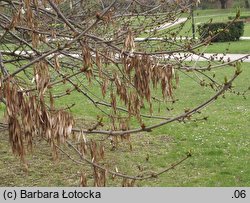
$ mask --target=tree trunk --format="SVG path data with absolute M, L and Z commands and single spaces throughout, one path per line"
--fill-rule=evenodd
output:
M 227 5 L 226 7 L 227 3 L 227 0 L 220 0 L 221 5 L 221 9 L 226 9 Z
M 248 0 L 245 0 L 245 6 L 246 8 L 250 8 L 250 5 Z

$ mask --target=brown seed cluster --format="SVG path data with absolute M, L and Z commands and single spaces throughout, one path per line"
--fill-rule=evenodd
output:
M 82 70 L 81 68 L 82 73 L 83 71 L 90 82 L 93 75 L 93 66 L 91 54 L 90 49 L 85 41 L 84 43 L 83 41 L 82 49 L 83 65 Z
M 133 51 L 135 47 L 135 45 L 133 33 L 131 29 L 128 29 L 128 33 L 125 39 L 124 44 L 125 51 Z
M 107 178 L 108 174 L 107 169 L 106 169 L 103 167 L 100 168 L 100 160 L 101 162 L 104 158 L 105 153 L 104 148 L 105 147 L 101 144 L 96 143 L 98 142 L 92 140 L 88 142 L 86 140 L 84 135 L 82 134 L 79 136 L 82 136 L 83 135 L 83 139 L 81 140 L 77 146 L 78 151 L 79 151 L 84 158 L 85 158 L 88 154 L 91 159 L 93 170 L 93 183 L 95 187 L 105 187 L 106 185 Z M 85 172 L 82 172 L 80 178 L 80 185 L 86 187 L 87 185 L 87 177 Z
M 171 98 L 173 97 L 173 90 L 172 81 L 175 76 L 173 67 L 171 64 L 165 65 L 157 65 L 155 61 L 150 56 L 146 55 L 139 56 L 137 55 L 132 57 L 124 55 L 123 60 L 124 73 L 129 81 L 123 78 L 123 80 L 116 74 L 114 77 L 117 90 L 117 94 L 127 107 L 130 115 L 134 115 L 140 117 L 140 110 L 143 105 L 145 99 L 149 103 L 151 108 L 150 110 L 152 113 L 152 92 L 155 87 L 156 89 L 159 83 L 161 88 L 162 94 L 164 99 Z M 128 88 L 132 86 L 133 88 Z
M 50 143 L 53 150 L 54 158 L 57 158 L 57 154 L 55 145 L 57 144 L 64 143 L 65 141 L 71 133 L 72 127 L 74 123 L 73 117 L 67 112 L 63 110 L 56 110 L 52 108 L 48 107 L 43 96 L 46 90 L 47 78 L 46 74 L 42 77 L 41 71 L 37 70 L 36 78 L 37 88 L 39 92 L 38 95 L 36 95 L 29 93 L 25 93 L 21 91 L 19 86 L 15 84 L 15 80 L 9 79 L 4 85 L 3 92 L 6 99 L 6 105 L 9 128 L 9 140 L 12 147 L 13 153 L 21 157 L 23 161 L 26 153 L 26 149 L 25 144 L 26 143 L 28 149 L 32 150 L 33 140 L 37 135 L 44 138 Z M 53 100 L 51 96 L 50 106 L 53 107 Z

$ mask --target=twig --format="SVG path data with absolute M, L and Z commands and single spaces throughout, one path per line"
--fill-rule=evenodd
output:
M 115 176 L 124 178 L 128 179 L 139 180 L 144 180 L 154 178 L 173 169 L 177 166 L 179 165 L 186 160 L 191 157 L 191 154 L 188 154 L 183 158 L 179 161 L 173 164 L 167 168 L 161 171 L 156 173 L 151 173 L 153 174 L 144 177 L 132 176 L 123 174 L 107 169 L 103 166 L 100 165 L 95 162 L 93 162 L 84 157 L 74 145 L 68 141 L 66 141 L 67 144 L 73 148 L 75 152 L 77 152 L 81 159 L 91 165 L 105 171 L 110 174 Z M 82 164 L 84 163 L 79 163 L 79 162 L 77 163 Z M 67 155 L 68 157 L 70 156 L 68 155 Z M 71 158 L 70 158 L 71 160 L 73 159 Z M 76 162 L 75 160 L 74 162 Z

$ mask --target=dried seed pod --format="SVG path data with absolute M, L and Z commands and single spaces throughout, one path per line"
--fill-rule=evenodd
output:
M 84 172 L 82 172 L 80 178 L 80 186 L 83 187 L 87 187 L 87 180 L 86 173 Z
M 124 43 L 124 47 L 125 51 L 129 51 L 133 52 L 135 47 L 135 45 L 133 33 L 131 29 L 128 29 L 128 34 L 125 39 Z

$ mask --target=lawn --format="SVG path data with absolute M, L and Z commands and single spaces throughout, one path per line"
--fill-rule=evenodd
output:
M 209 46 L 205 50 L 204 52 L 209 53 L 226 53 L 243 54 L 250 54 L 250 40 L 239 40 L 241 41 L 225 42 L 221 42 L 213 43 Z M 199 48 L 202 50 L 203 50 L 203 48 Z
M 250 40 L 239 40 L 241 41 L 229 42 L 222 42 L 212 43 L 212 45 L 207 48 L 205 52 L 210 53 L 220 53 L 218 52 L 225 53 L 246 54 L 250 54 Z M 228 17 L 231 16 L 235 16 L 235 10 L 231 9 L 221 10 L 216 10 L 212 9 L 210 10 L 201 10 L 195 11 L 195 17 L 196 29 L 198 29 L 198 25 L 202 23 L 208 22 L 212 17 L 212 22 L 221 22 L 228 21 Z M 249 22 L 244 24 L 244 32 L 243 37 L 250 37 L 250 24 Z M 241 16 L 248 16 L 250 15 L 250 11 L 248 10 L 244 10 L 244 8 L 241 12 Z M 190 22 L 188 22 L 185 29 L 188 30 L 188 27 L 192 27 Z M 199 36 L 196 32 L 196 36 L 198 37 Z M 217 14 L 220 13 L 219 15 Z
M 227 9 L 223 10 L 215 9 L 211 9 L 209 10 L 195 10 L 194 13 L 194 18 L 196 33 L 195 32 L 195 37 L 199 38 L 199 35 L 197 31 L 198 29 L 198 25 L 208 22 L 212 19 L 212 22 L 223 22 L 228 21 L 228 17 L 231 16 L 235 16 L 236 10 L 237 9 Z M 246 54 L 250 53 L 250 40 L 239 40 L 241 41 L 231 42 L 222 42 L 214 43 L 206 49 L 206 52 L 211 53 L 229 53 Z M 182 29 L 178 34 L 178 36 L 186 37 L 192 37 L 192 30 L 191 19 L 189 19 L 184 25 Z M 159 36 L 162 35 L 168 38 L 172 38 L 171 37 L 169 33 L 173 33 L 177 32 L 179 25 L 177 25 L 172 27 L 165 30 L 159 31 L 158 32 Z M 245 23 L 243 36 L 246 37 L 250 37 L 250 23 L 248 22 L 249 23 Z M 250 14 L 250 10 L 242 9 L 241 10 L 241 16 L 249 16 Z M 151 35 L 149 34 L 145 34 L 145 33 L 140 37 L 151 37 Z M 182 16 L 184 17 L 188 17 L 186 14 Z M 170 48 L 168 43 L 166 48 Z M 157 37 L 157 32 L 156 35 Z
M 229 21 L 228 17 L 234 17 L 236 14 L 237 10 L 235 9 L 229 9 L 221 10 L 215 9 L 212 9 L 208 10 L 195 10 L 194 13 L 194 21 L 196 29 L 197 31 L 198 25 L 199 25 L 203 23 L 210 22 L 210 21 L 215 22 L 222 22 Z M 192 24 L 191 19 L 192 18 L 188 19 L 179 35 L 183 36 L 187 36 L 191 37 L 192 35 L 191 30 Z M 250 38 L 250 23 L 245 23 L 245 31 L 243 36 L 249 36 Z M 240 13 L 241 16 L 249 16 L 250 14 L 250 9 L 246 10 L 247 9 L 243 9 Z M 177 25 L 165 30 L 164 30 L 158 32 L 164 33 L 168 30 L 174 29 L 179 27 L 179 25 Z M 179 17 L 190 17 L 189 15 L 185 14 Z M 198 32 L 197 35 L 198 37 Z M 145 34 L 144 37 L 146 36 Z
M 191 150 L 193 154 L 191 158 L 170 172 L 150 181 L 137 182 L 136 186 L 250 186 L 250 161 L 249 157 L 250 149 L 250 129 L 249 125 L 250 115 L 250 96 L 249 91 L 246 94 L 246 99 L 235 94 L 229 93 L 225 94 L 226 99 L 218 98 L 216 102 L 211 105 L 204 110 L 202 115 L 199 114 L 193 118 L 199 119 L 203 116 L 209 117 L 207 121 L 203 120 L 199 121 L 189 121 L 185 123 L 174 123 L 164 126 L 149 133 L 141 133 L 132 136 L 132 152 L 127 142 L 121 142 L 116 150 L 112 151 L 108 141 L 105 142 L 106 148 L 106 154 L 105 163 L 113 169 L 117 166 L 120 172 L 131 174 L 140 174 L 149 171 L 155 171 L 163 169 L 184 156 L 187 151 Z M 62 155 L 60 161 L 55 163 L 52 159 L 49 147 L 44 141 L 37 142 L 34 147 L 33 154 L 28 157 L 29 166 L 30 166 L 28 173 L 24 172 L 19 160 L 12 155 L 8 141 L 8 136 L 5 132 L 1 132 L 0 155 L 0 186 L 79 186 L 79 175 L 82 171 L 86 172 L 90 187 L 92 182 L 91 175 L 91 171 L 87 164 L 82 166 L 77 165 L 69 160 L 66 156 Z M 176 98 L 181 98 L 175 105 L 171 104 L 165 105 L 169 108 L 176 107 L 170 111 L 163 109 L 161 115 L 167 116 L 180 113 L 185 109 L 193 107 L 212 96 L 214 93 L 211 89 L 200 86 L 184 74 L 180 73 L 180 83 L 178 88 L 175 93 Z M 69 104 L 69 102 L 77 104 L 72 109 L 72 113 L 78 118 L 78 122 L 86 126 L 90 125 L 98 113 L 83 96 L 74 93 L 71 97 L 58 101 L 58 105 Z M 243 72 L 235 83 L 236 89 L 241 91 L 246 90 L 249 86 L 250 63 L 243 63 Z M 219 75 L 218 79 L 223 81 L 224 75 L 231 75 L 234 71 L 229 67 L 226 69 L 219 69 L 210 73 Z M 120 186 L 122 181 L 117 178 L 114 180 L 109 180 L 108 185 Z M 96 86 L 92 84 L 91 88 L 97 93 Z M 156 105 L 153 110 L 157 113 L 158 105 Z M 145 123 L 151 123 L 151 120 L 145 120 Z M 149 160 L 145 160 L 149 154 Z M 59 85 L 58 90 L 62 90 Z
M 227 9 L 223 10 L 217 9 L 212 9 L 208 10 L 196 10 L 194 13 L 194 21 L 196 25 L 196 29 L 199 24 L 209 22 L 211 19 L 212 21 L 213 22 L 222 22 L 229 21 L 228 17 L 235 17 L 237 10 L 235 9 Z M 245 23 L 245 31 L 243 36 L 250 36 L 250 23 Z M 241 10 L 240 15 L 243 16 L 250 16 L 250 10 L 242 9 Z M 189 21 L 186 26 L 184 30 L 185 31 L 186 31 L 190 30 L 191 26 L 191 21 Z

